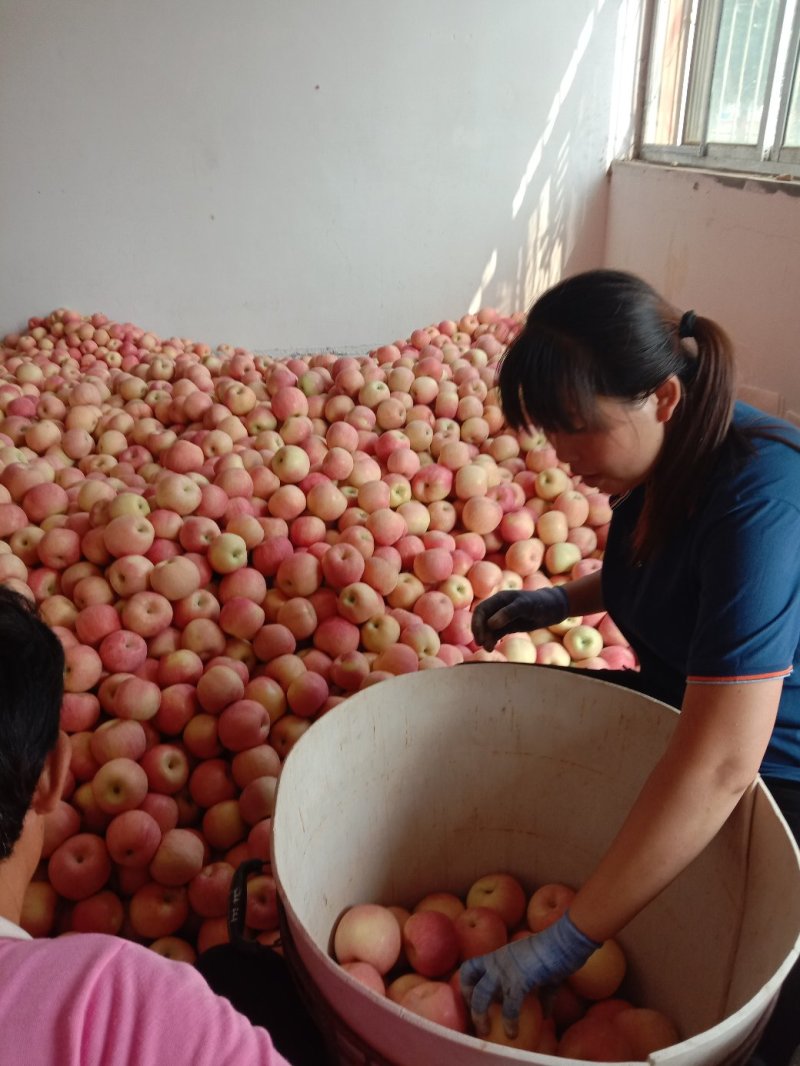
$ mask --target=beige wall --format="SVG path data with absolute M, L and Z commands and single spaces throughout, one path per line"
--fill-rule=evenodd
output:
M 732 175 L 712 174 L 637 163 L 614 164 L 610 188 L 605 265 L 630 270 L 644 277 L 676 304 L 718 320 L 735 340 L 743 384 L 777 394 L 777 412 L 800 413 L 800 183 L 759 182 Z M 760 397 L 767 406 L 771 397 Z

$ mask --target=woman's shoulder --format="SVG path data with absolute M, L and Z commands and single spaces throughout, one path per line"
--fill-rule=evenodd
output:
M 756 495 L 760 498 L 777 499 L 782 498 L 800 508 L 800 430 L 787 421 L 764 413 L 744 403 L 736 403 L 732 425 L 733 431 L 724 450 L 715 478 L 723 495 L 732 493 L 738 497 Z

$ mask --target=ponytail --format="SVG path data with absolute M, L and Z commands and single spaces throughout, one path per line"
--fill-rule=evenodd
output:
M 664 446 L 646 486 L 643 508 L 633 538 L 634 561 L 640 562 L 652 557 L 669 538 L 674 529 L 698 506 L 707 489 L 712 470 L 718 459 L 721 447 L 729 436 L 735 398 L 736 376 L 732 345 L 725 331 L 712 320 L 688 312 L 673 326 L 676 346 L 684 350 L 684 369 L 678 372 L 683 392 L 682 398 L 665 429 Z M 686 340 L 693 340 L 695 351 L 691 351 Z

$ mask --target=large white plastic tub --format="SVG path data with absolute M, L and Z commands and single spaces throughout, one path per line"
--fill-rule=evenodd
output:
M 281 774 L 273 823 L 273 864 L 283 906 L 288 952 L 341 1062 L 429 1066 L 484 1066 L 509 1062 L 554 1063 L 566 1061 L 506 1049 L 432 1025 L 358 985 L 329 957 L 330 930 L 345 907 L 364 900 L 410 905 L 433 889 L 463 893 L 477 877 L 501 868 L 519 876 L 528 891 L 549 880 L 580 884 L 604 851 L 673 730 L 677 715 L 671 708 L 630 691 L 577 673 L 544 670 L 524 665 L 484 663 L 408 675 L 371 687 L 334 708 L 306 733 L 289 756 Z M 797 956 L 800 927 L 800 855 L 766 788 L 759 782 L 747 793 L 719 835 L 696 861 L 619 936 L 629 960 L 629 991 L 641 1003 L 663 1010 L 677 1021 L 683 1041 L 652 1056 L 652 1061 L 671 1066 L 743 1062 L 754 1044 L 784 978 Z

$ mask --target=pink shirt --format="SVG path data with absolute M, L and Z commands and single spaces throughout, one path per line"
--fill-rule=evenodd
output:
M 32 939 L 21 928 L 0 917 L 0 1066 L 161 1066 L 226 1066 L 290 1066 L 274 1048 L 268 1033 L 237 1012 L 228 1001 L 212 992 L 202 976 L 189 964 L 168 960 L 141 946 L 121 938 L 95 934 L 80 934 L 51 939 Z

